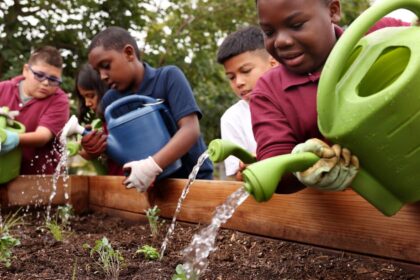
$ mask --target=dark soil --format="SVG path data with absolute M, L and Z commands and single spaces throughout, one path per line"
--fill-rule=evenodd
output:
M 10 268 L 6 268 L 0 263 L 0 279 L 107 279 L 88 252 L 82 245 L 87 243 L 93 246 L 95 242 L 105 236 L 109 239 L 113 247 L 121 252 L 125 259 L 125 267 L 120 271 L 119 279 L 171 279 L 177 264 L 182 263 L 181 251 L 190 243 L 192 236 L 203 226 L 178 223 L 172 240 L 168 246 L 167 253 L 162 261 L 148 261 L 135 253 L 139 246 L 147 244 L 159 248 L 170 222 L 161 228 L 160 235 L 155 241 L 151 236 L 148 224 L 131 224 L 119 219 L 99 214 L 91 214 L 73 218 L 71 234 L 62 242 L 56 242 L 50 233 L 38 229 L 43 223 L 43 219 L 34 214 L 27 214 L 25 218 L 26 224 L 12 231 L 12 234 L 20 239 L 21 245 L 13 250 L 14 259 Z M 420 279 L 420 266 L 408 265 L 388 260 L 336 251 L 326 250 L 321 248 L 284 241 L 264 238 L 235 231 L 222 229 L 217 238 L 217 250 L 210 255 L 208 268 L 200 279 L 351 279 Z

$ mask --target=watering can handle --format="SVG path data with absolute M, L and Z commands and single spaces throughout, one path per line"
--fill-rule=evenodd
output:
M 122 98 L 113 102 L 106 108 L 105 113 L 105 118 L 107 123 L 108 123 L 112 116 L 112 112 L 114 109 L 133 102 L 140 102 L 145 105 L 150 104 L 156 104 L 157 100 L 151 97 L 146 96 L 142 95 L 134 94 L 133 95 Z
M 326 78 L 320 80 L 318 92 L 333 93 L 348 59 L 354 47 L 369 29 L 376 22 L 389 13 L 397 9 L 404 8 L 410 10 L 420 17 L 420 0 L 393 0 L 391 1 L 382 1 L 370 7 L 353 22 L 338 41 L 330 54 L 322 71 L 322 75 Z M 318 96 L 318 104 L 331 104 L 331 94 L 323 94 Z

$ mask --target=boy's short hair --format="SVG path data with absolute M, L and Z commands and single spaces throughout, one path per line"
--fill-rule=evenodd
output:
M 32 52 L 29 59 L 28 64 L 34 64 L 40 61 L 55 67 L 62 69 L 63 64 L 63 60 L 61 55 L 57 48 L 50 46 L 47 45 L 39 48 Z
M 90 44 L 88 48 L 88 53 L 90 53 L 94 48 L 102 46 L 106 50 L 111 50 L 122 51 L 124 47 L 128 44 L 134 48 L 137 58 L 140 58 L 140 52 L 137 44 L 135 40 L 128 31 L 123 28 L 115 26 L 111 26 L 95 35 Z
M 264 40 L 263 34 L 260 28 L 255 26 L 250 26 L 242 28 L 237 31 L 230 34 L 225 38 L 218 50 L 217 55 L 217 62 L 222 64 L 229 59 L 240 54 L 248 51 L 263 50 L 265 51 Z

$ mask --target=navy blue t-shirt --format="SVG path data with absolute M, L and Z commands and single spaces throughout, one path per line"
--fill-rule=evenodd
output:
M 104 113 L 107 106 L 120 98 L 133 94 L 137 94 L 151 97 L 157 99 L 163 99 L 165 104 L 168 108 L 176 123 L 182 118 L 195 112 L 200 120 L 202 114 L 194 98 L 192 90 L 186 78 L 180 69 L 175 66 L 166 66 L 156 69 L 143 62 L 145 71 L 143 80 L 137 92 L 122 92 L 112 89 L 108 90 L 102 99 L 101 104 Z M 173 173 L 170 177 L 175 178 L 187 178 L 195 165 L 200 155 L 207 149 L 202 137 L 200 137 L 190 150 L 181 158 L 182 166 L 177 172 Z M 201 167 L 197 175 L 197 179 L 212 179 L 213 169 L 211 161 L 208 158 Z

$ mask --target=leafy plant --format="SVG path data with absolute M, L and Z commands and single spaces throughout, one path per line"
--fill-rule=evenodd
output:
M 114 279 L 118 279 L 120 271 L 124 265 L 124 259 L 122 255 L 119 251 L 112 248 L 111 244 L 105 236 L 100 240 L 95 240 L 95 245 L 92 249 L 89 244 L 85 244 L 82 246 L 86 249 L 90 249 L 90 256 L 93 257 L 97 256 L 96 264 L 100 267 L 108 278 Z
M 185 269 L 184 268 L 182 264 L 178 264 L 176 267 L 176 275 L 175 273 L 172 277 L 172 280 L 188 280 Z
M 51 233 L 56 241 L 63 241 L 64 238 L 67 233 L 68 228 L 70 224 L 70 220 L 73 216 L 73 209 L 71 205 L 67 205 L 63 206 L 58 206 L 53 220 L 47 221 L 45 226 Z
M 153 247 L 148 245 L 144 245 L 136 251 L 136 254 L 143 254 L 146 259 L 151 260 L 156 260 L 161 257 L 160 256 L 160 255 L 156 248 Z
M 11 265 L 12 253 L 11 249 L 16 246 L 20 245 L 20 240 L 12 236 L 7 232 L 3 233 L 0 238 L 0 262 L 2 262 L 6 267 L 10 267 Z
M 50 231 L 53 236 L 55 240 L 60 242 L 64 240 L 63 235 L 64 230 L 60 224 L 53 220 L 54 221 L 46 222 L 46 228 Z
M 12 251 L 13 247 L 20 245 L 20 240 L 10 235 L 10 230 L 15 227 L 23 224 L 23 218 L 19 215 L 20 209 L 12 214 L 8 215 L 2 223 L 0 223 L 0 261 L 7 267 L 11 267 Z
M 159 229 L 159 216 L 160 210 L 156 204 L 153 208 L 149 208 L 149 209 L 145 211 L 149 224 L 152 236 L 155 238 L 157 237 Z

